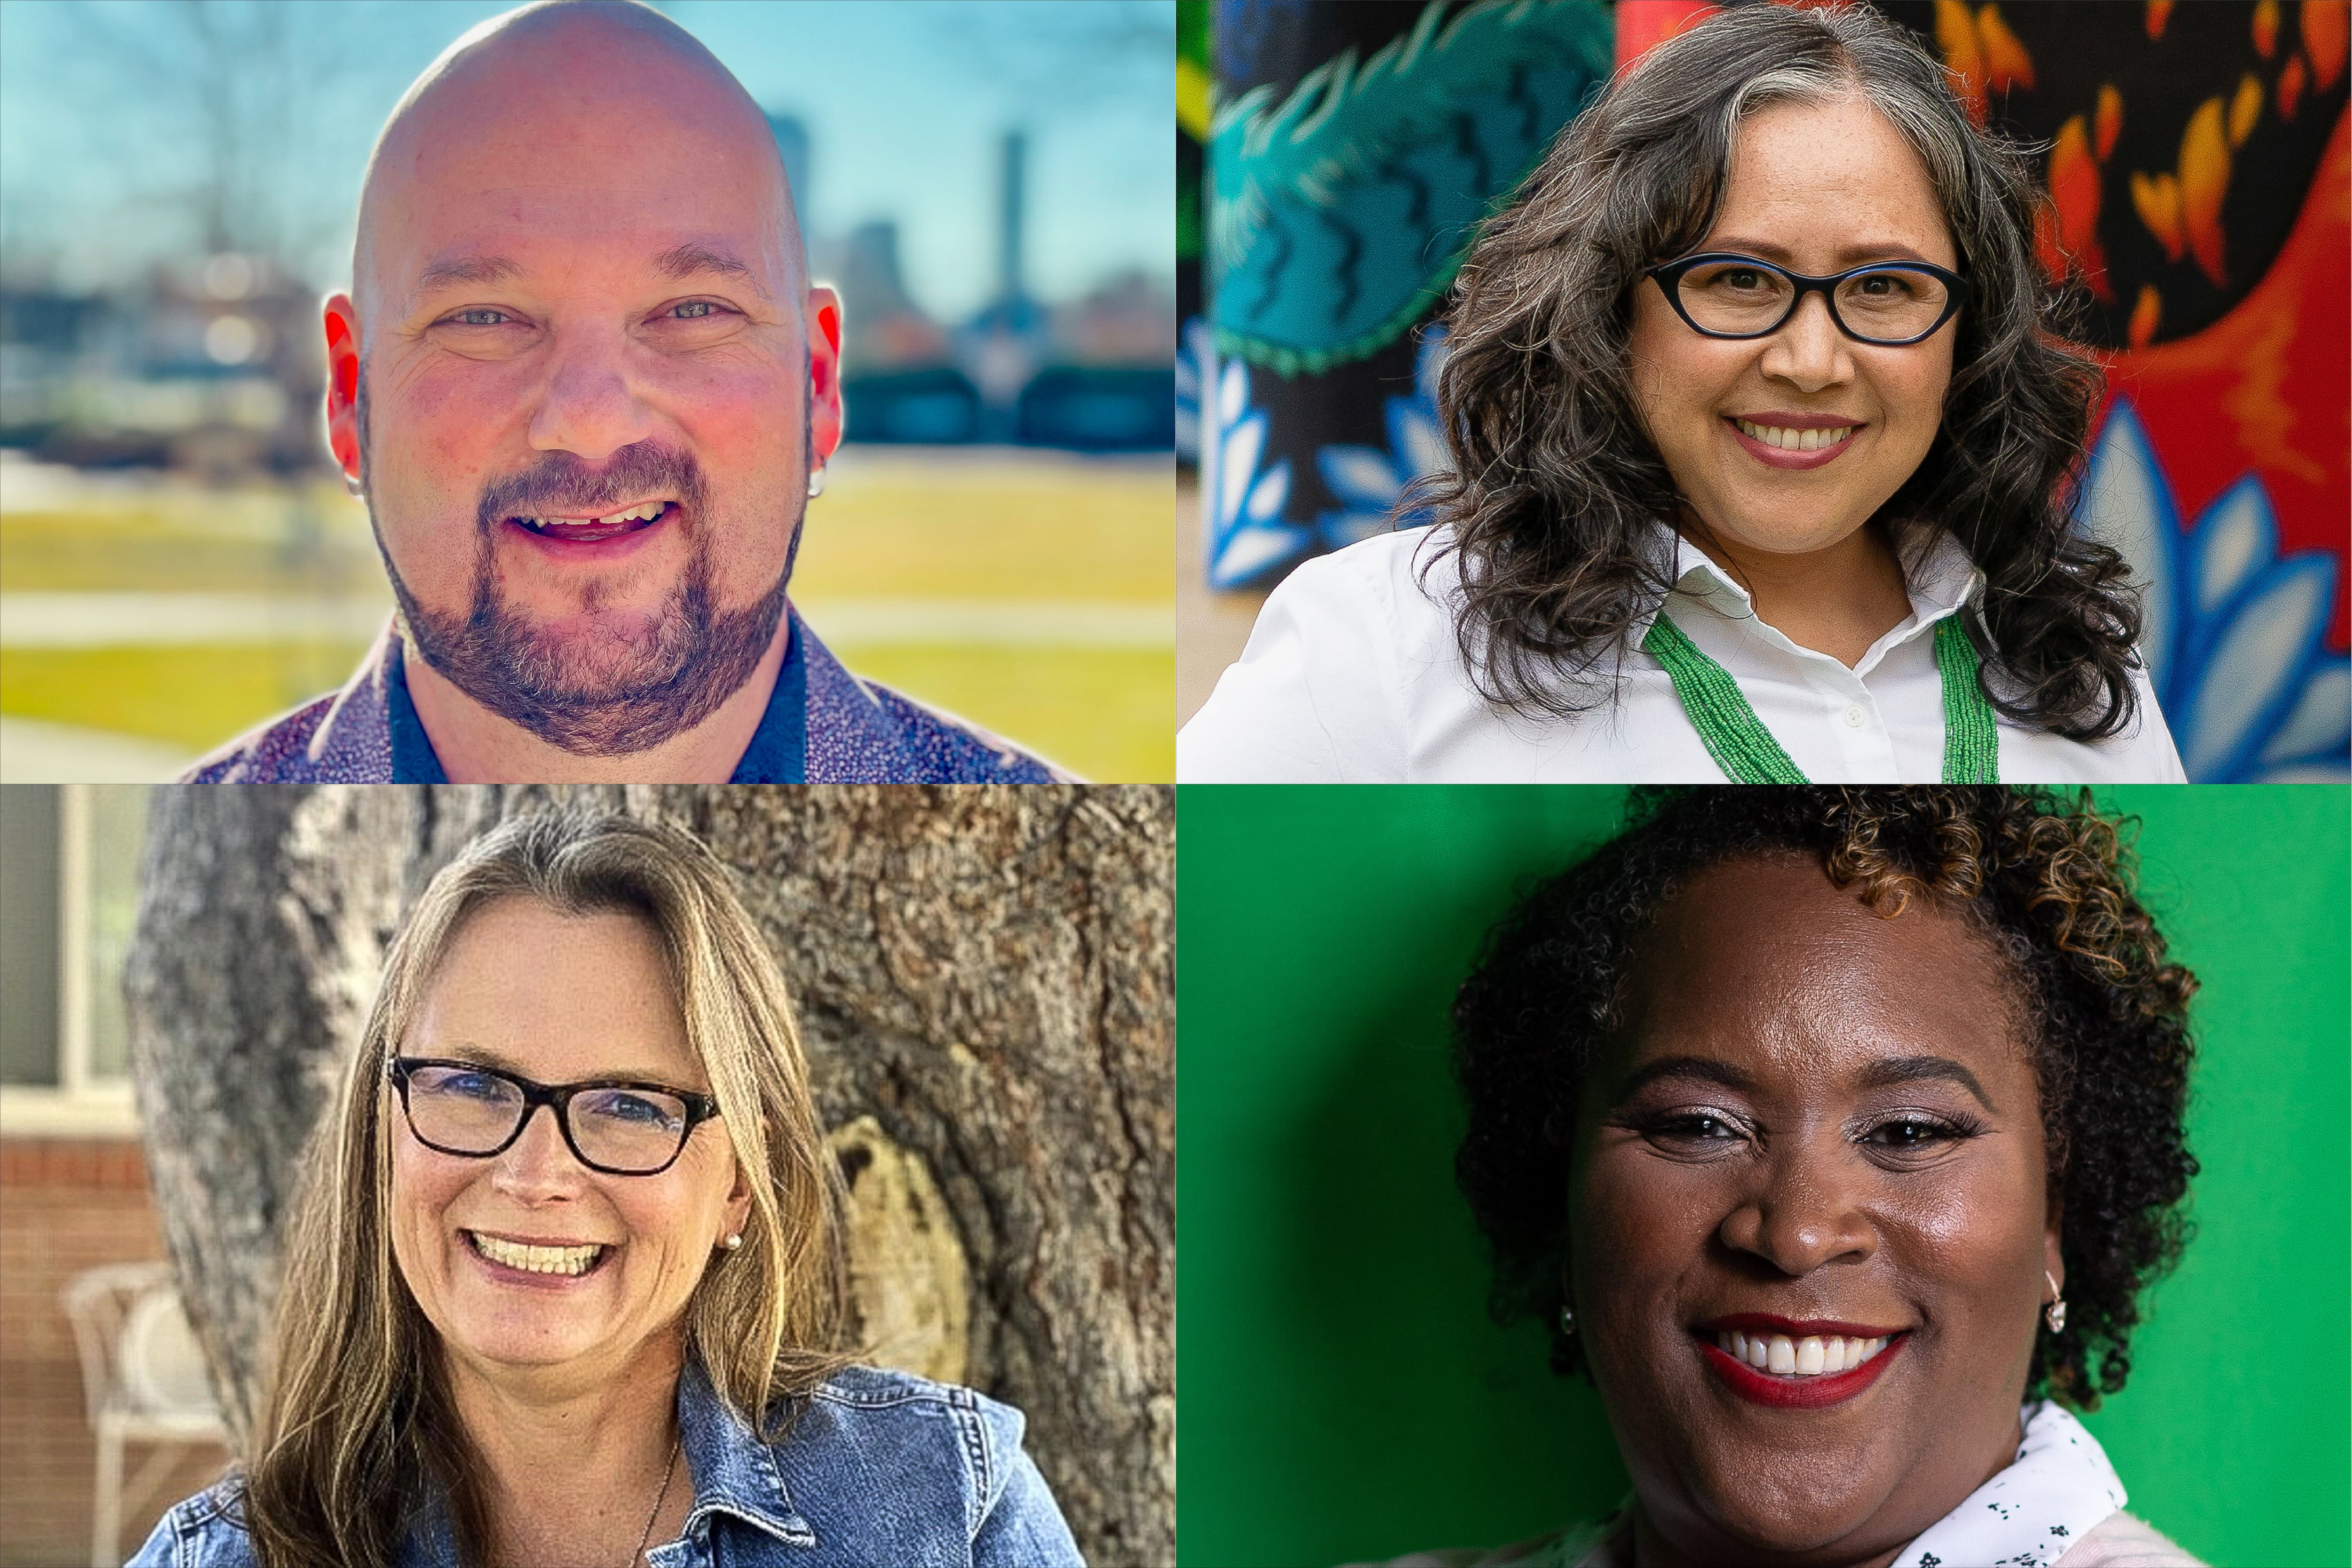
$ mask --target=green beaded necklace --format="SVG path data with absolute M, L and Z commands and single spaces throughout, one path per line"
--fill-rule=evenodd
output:
M 1709 752 L 1729 779 L 1738 783 L 1798 784 L 1810 783 L 1759 718 L 1727 670 L 1695 646 L 1661 609 L 1642 646 L 1665 668 L 1674 689 Z M 1946 784 L 1999 783 L 1996 719 L 1979 681 L 1979 656 L 1955 615 L 1937 623 L 1933 644 L 1940 678 L 1946 731 L 1943 780 Z

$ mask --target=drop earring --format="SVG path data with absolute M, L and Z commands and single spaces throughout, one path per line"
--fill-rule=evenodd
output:
M 2045 1280 L 2050 1284 L 2054 1300 L 2045 1307 L 2045 1320 L 2049 1329 L 2053 1334 L 2063 1331 L 2066 1316 L 2066 1303 L 2053 1276 L 2045 1270 Z
M 1572 1337 L 1575 1332 L 1575 1317 L 1572 1309 L 1564 1303 L 1559 1312 L 1559 1324 L 1560 1331 L 1564 1337 Z
M 825 481 L 825 467 L 820 463 L 812 468 L 808 479 L 807 495 L 809 499 L 815 499 L 823 494 Z

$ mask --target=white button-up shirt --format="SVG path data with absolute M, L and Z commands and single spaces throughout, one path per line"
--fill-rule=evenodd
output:
M 1449 552 L 1421 574 L 1442 533 L 1429 528 L 1380 536 L 1301 565 L 1267 599 L 1243 654 L 1178 738 L 1179 782 L 1701 783 L 1725 779 L 1677 697 L 1664 666 L 1637 647 L 1650 623 L 1636 624 L 1614 698 L 1570 719 L 1533 718 L 1494 706 L 1477 692 L 1459 655 L 1450 605 L 1459 593 L 1458 557 Z M 1795 643 L 1755 615 L 1748 594 L 1687 541 L 1675 541 L 1675 586 L 1663 613 L 1733 678 L 1761 721 L 1807 778 L 1818 783 L 1935 783 L 1942 779 L 1945 726 L 1934 626 L 1974 598 L 1983 580 L 1956 540 L 1941 531 L 1906 571 L 1911 613 L 1877 640 L 1853 667 Z M 1998 720 L 1999 771 L 2003 783 L 2186 782 L 2179 757 L 2143 670 L 2134 668 L 2139 714 L 2125 734 L 2088 744 Z

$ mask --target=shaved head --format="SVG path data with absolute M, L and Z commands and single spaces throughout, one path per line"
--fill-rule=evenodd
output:
M 739 754 L 790 646 L 785 592 L 812 476 L 839 440 L 839 303 L 829 289 L 811 287 L 784 168 L 765 115 L 712 53 L 667 16 L 630 0 L 549 0 L 495 17 L 457 39 L 404 95 L 378 139 L 361 197 L 351 293 L 326 300 L 329 443 L 368 506 L 401 615 L 411 696 L 444 763 L 471 747 L 477 776 L 572 777 L 579 759 L 639 758 L 656 770 Z
M 775 237 L 772 267 L 793 295 L 806 286 L 805 255 L 781 155 L 762 111 L 723 64 L 677 23 L 635 0 L 541 0 L 475 26 L 427 67 L 394 109 L 374 146 L 362 192 L 352 272 L 357 304 L 366 321 L 404 303 L 395 262 L 404 220 L 420 190 L 466 189 L 525 208 L 580 192 L 584 179 L 614 194 L 661 166 L 641 153 L 650 144 L 692 147 L 728 184 L 752 183 L 763 191 L 761 216 Z M 469 258 L 456 256 L 425 263 L 463 267 Z

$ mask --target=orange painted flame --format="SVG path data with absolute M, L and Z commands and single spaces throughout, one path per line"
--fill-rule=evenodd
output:
M 2264 60 L 2272 58 L 2274 53 L 2280 16 L 2277 0 L 2258 0 L 2252 19 L 2252 37 L 2258 54 Z
M 2315 86 L 2318 91 L 2327 91 L 2343 72 L 2346 62 L 2347 29 L 2347 0 L 2303 0 L 2300 9 L 2301 31 L 2305 53 L 2309 57 Z
M 2182 228 L 2179 187 L 2175 176 L 2167 171 L 2151 177 L 2135 171 L 2128 181 L 2135 207 L 2144 225 L 2166 252 L 2168 259 L 2177 263 L 2186 252 L 2186 238 Z
M 2299 55 L 2289 58 L 2277 85 L 2278 110 L 2282 120 L 2291 121 L 2294 118 L 2305 84 L 2305 63 Z
M 2208 99 L 2191 115 L 2182 138 L 2179 166 L 2180 220 L 2191 256 L 2218 288 L 2226 288 L 2221 211 L 2230 175 L 2231 163 L 2221 99 Z
M 2158 290 L 2153 284 L 2143 284 L 2141 288 L 2128 323 L 2126 339 L 2133 350 L 2144 349 L 2152 342 L 2160 322 L 2161 313 L 2161 300 Z
M 1986 122 L 1987 104 L 1986 68 L 1974 23 L 1967 5 L 1959 0 L 1936 0 L 1935 37 L 1945 57 L 1948 75 L 1955 96 L 1960 100 L 1973 124 L 1982 129 Z
M 2022 44 L 2007 26 L 1995 4 L 1986 4 L 1978 14 L 1977 24 L 1989 92 L 2006 92 L 2017 85 L 2031 89 L 2035 84 L 2032 58 Z
M 2242 146 L 2257 122 L 2264 97 L 2261 83 L 2252 73 L 2243 76 L 2229 108 L 2227 130 L 2229 145 L 2233 149 Z
M 2057 133 L 2050 157 L 2048 177 L 2051 208 L 2054 216 L 2054 233 L 2048 237 L 2049 250 L 2041 257 L 2044 269 L 2055 281 L 2063 276 L 2070 259 L 2095 297 L 2105 305 L 2115 302 L 2096 231 L 2101 202 L 2100 173 L 2092 153 L 2085 117 L 2078 114 L 2069 119 Z
M 2111 85 L 2102 85 L 2097 96 L 2095 123 L 2095 151 L 2096 159 L 2102 163 L 2109 157 L 2121 129 L 2123 111 L 2122 99 L 2116 89 Z

